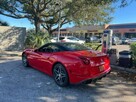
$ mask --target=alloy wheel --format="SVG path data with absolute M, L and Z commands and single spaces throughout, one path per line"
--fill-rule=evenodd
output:
M 62 87 L 65 86 L 69 85 L 68 84 L 68 76 L 67 72 L 62 64 L 56 64 L 54 67 L 53 71 L 54 79 L 57 84 Z

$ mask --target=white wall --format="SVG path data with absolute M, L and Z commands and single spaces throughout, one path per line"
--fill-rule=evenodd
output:
M 3 50 L 13 50 L 14 51 L 23 50 L 24 46 L 24 44 L 26 33 L 26 28 L 22 27 L 12 27 L 4 26 L 0 26 L 0 49 Z

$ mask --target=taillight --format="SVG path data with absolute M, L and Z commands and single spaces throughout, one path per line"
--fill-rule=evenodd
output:
M 109 65 L 110 60 L 108 55 L 107 54 L 104 58 L 104 62 L 107 64 L 108 63 Z
M 87 65 L 91 63 L 90 62 L 89 58 L 82 56 L 78 57 L 81 59 L 83 63 Z

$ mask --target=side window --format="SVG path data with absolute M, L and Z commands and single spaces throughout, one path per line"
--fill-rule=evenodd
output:
M 62 50 L 58 47 L 59 46 L 54 45 L 49 46 L 52 48 L 53 52 L 58 52 Z
M 52 48 L 49 46 L 51 45 L 44 47 L 43 46 L 43 50 L 42 48 L 43 52 L 45 52 L 49 53 L 53 52 Z
M 55 45 L 49 45 L 44 47 L 40 50 L 43 52 L 51 53 L 52 52 L 58 52 L 62 50 L 57 46 Z

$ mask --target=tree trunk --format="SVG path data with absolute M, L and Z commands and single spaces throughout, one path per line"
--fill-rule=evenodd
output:
M 48 31 L 50 38 L 52 35 L 53 31 L 49 29 L 46 31 Z
M 37 22 L 35 25 L 35 29 L 36 35 L 40 30 L 40 23 Z
M 34 21 L 35 23 L 35 29 L 36 35 L 40 30 L 40 23 L 37 17 L 36 16 Z
M 47 32 L 48 31 L 50 37 L 51 37 L 53 32 L 52 27 L 53 26 L 48 26 Z

